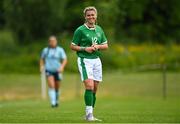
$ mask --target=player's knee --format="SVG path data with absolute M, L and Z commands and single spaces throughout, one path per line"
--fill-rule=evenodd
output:
M 85 80 L 84 82 L 85 84 L 85 88 L 93 91 L 94 89 L 94 85 L 93 81 L 88 79 L 89 80 Z
M 89 83 L 89 84 L 86 85 L 86 89 L 92 90 L 93 91 L 94 90 L 94 86 L 93 85 Z
M 48 80 L 48 86 L 51 88 L 55 88 L 55 82 L 52 80 Z

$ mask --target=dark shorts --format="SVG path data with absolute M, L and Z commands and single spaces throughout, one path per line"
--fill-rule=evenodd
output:
M 61 81 L 62 79 L 62 77 L 60 73 L 58 72 L 53 72 L 46 70 L 46 76 L 49 77 L 47 76 L 52 76 L 56 79 L 54 80 Z

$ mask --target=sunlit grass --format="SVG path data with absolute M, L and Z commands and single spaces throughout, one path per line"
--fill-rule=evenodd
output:
M 124 73 L 120 71 L 114 72 L 104 73 L 103 81 L 100 85 L 99 90 L 97 96 L 97 102 L 95 110 L 95 115 L 102 120 L 107 123 L 114 122 L 120 122 L 124 123 L 129 122 L 133 123 L 133 122 L 137 123 L 144 122 L 151 123 L 158 122 L 156 123 L 164 122 L 168 123 L 173 122 L 180 122 L 180 91 L 180 78 L 179 73 L 167 72 L 167 96 L 166 100 L 163 99 L 162 88 L 162 72 L 156 72 Z M 71 123 L 75 122 L 80 123 L 80 122 L 84 123 L 83 116 L 84 116 L 83 85 L 80 80 L 79 74 L 65 73 L 63 82 L 62 82 L 60 103 L 60 107 L 56 109 L 51 108 L 48 100 L 41 100 L 41 89 L 40 76 L 36 74 L 1 74 L 0 77 L 0 122 L 7 122 L 11 123 L 16 122 L 20 123 L 33 122 L 49 123 L 56 122 L 67 122 Z

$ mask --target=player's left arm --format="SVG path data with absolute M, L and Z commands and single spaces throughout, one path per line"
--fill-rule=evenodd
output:
M 106 43 L 104 44 L 96 44 L 92 46 L 97 50 L 104 50 L 108 49 L 108 44 Z
M 104 50 L 108 49 L 108 44 L 107 39 L 104 32 L 102 28 L 100 26 L 101 34 L 101 40 L 99 44 L 94 44 L 93 47 L 97 50 Z
M 59 73 L 62 73 L 63 72 L 65 67 L 67 63 L 67 57 L 65 52 L 64 49 L 62 49 L 61 54 L 62 58 L 61 61 L 61 65 L 59 69 L 58 70 Z
M 61 67 L 59 68 L 58 72 L 61 73 L 63 72 L 65 67 L 67 63 L 67 59 L 65 59 L 67 58 L 63 59 L 61 63 Z

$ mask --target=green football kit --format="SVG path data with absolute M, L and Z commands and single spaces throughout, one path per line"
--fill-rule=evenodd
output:
M 107 40 L 105 35 L 101 27 L 97 25 L 95 25 L 95 28 L 90 28 L 85 24 L 77 28 L 75 32 L 74 31 L 73 41 L 72 39 L 72 44 L 75 45 L 83 47 L 89 47 L 93 45 L 94 44 L 106 44 L 107 42 Z M 77 53 L 78 57 L 91 59 L 98 58 L 99 56 L 99 52 L 97 51 L 92 52 L 94 53 L 89 53 L 85 51 L 78 51 Z
M 89 53 L 84 50 L 79 50 L 81 51 L 77 51 L 78 60 L 77 58 L 78 68 L 81 76 L 81 80 L 84 81 L 88 79 L 91 79 L 95 81 L 101 82 L 102 80 L 102 65 L 101 61 L 99 57 L 99 50 L 97 50 L 91 53 Z M 105 35 L 101 27 L 97 25 L 96 24 L 94 28 L 90 28 L 89 28 L 86 24 L 82 25 L 75 30 L 72 42 L 72 45 L 76 45 L 82 47 L 90 47 L 93 45 L 98 45 L 107 44 L 107 40 Z M 85 113 L 86 111 L 86 119 L 87 121 L 89 117 L 92 117 L 92 120 L 96 120 L 97 119 L 93 117 L 93 109 L 95 105 L 96 99 L 96 93 L 94 92 L 90 89 L 86 89 L 84 94 L 84 98 L 86 106 Z
M 101 61 L 99 57 L 99 50 L 96 50 L 95 52 L 89 53 L 85 51 L 77 51 L 78 60 L 78 65 L 79 71 L 81 75 L 81 80 L 83 81 L 87 79 L 92 79 L 98 81 L 102 81 L 102 66 Z M 75 45 L 83 47 L 89 47 L 93 45 L 94 44 L 107 44 L 107 40 L 105 35 L 101 27 L 97 25 L 95 25 L 95 28 L 90 28 L 85 24 L 77 28 L 75 32 L 73 37 L 72 44 Z

